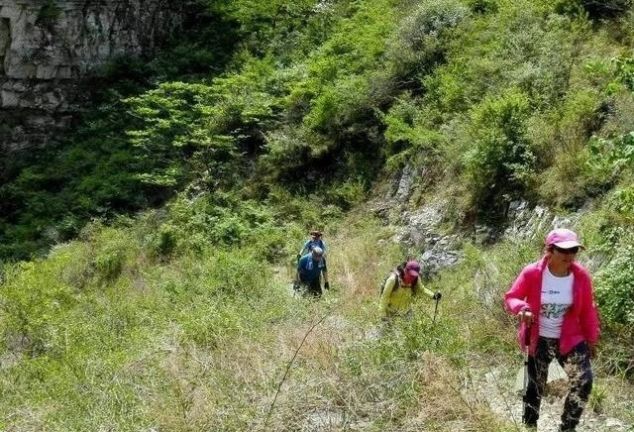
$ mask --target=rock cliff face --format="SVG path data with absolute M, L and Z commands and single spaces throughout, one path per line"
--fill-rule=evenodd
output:
M 46 144 L 54 133 L 68 126 L 73 116 L 83 102 L 78 85 L 84 77 L 97 73 L 103 63 L 117 56 L 151 54 L 161 42 L 182 25 L 184 1 L 162 0 L 0 0 L 0 156 L 18 150 Z

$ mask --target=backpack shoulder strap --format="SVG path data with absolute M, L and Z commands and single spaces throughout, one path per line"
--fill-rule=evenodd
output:
M 380 285 L 379 290 L 379 294 L 383 294 L 384 289 L 387 282 L 392 275 L 396 276 L 395 277 L 395 284 L 393 288 L 393 291 L 399 288 L 400 284 L 400 279 L 398 274 L 396 271 L 392 270 L 383 280 Z
M 395 283 L 393 289 L 392 293 L 393 292 L 400 288 L 400 282 L 401 284 L 400 276 L 397 270 L 392 270 L 392 271 L 388 277 L 388 278 L 392 275 L 394 275 L 395 279 Z

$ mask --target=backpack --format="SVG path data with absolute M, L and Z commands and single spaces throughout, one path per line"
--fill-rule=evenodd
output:
M 405 267 L 405 263 L 398 266 L 389 273 L 383 280 L 379 288 L 379 295 L 383 294 L 385 283 L 389 277 L 393 274 L 397 275 L 395 285 L 393 289 L 393 292 L 400 288 L 401 282 L 401 275 L 403 272 Z M 416 295 L 418 291 L 417 288 L 417 281 L 416 279 L 412 285 L 413 294 Z
M 398 270 L 393 270 L 384 278 L 379 287 L 379 295 L 383 294 L 385 284 L 389 278 L 393 275 L 396 275 L 396 280 L 395 285 L 393 289 L 393 291 L 397 290 L 400 286 L 400 276 L 397 271 Z

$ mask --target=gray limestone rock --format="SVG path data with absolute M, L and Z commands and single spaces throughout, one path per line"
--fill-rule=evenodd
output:
M 161 42 L 182 26 L 185 2 L 176 2 L 169 0 L 107 0 L 99 2 L 92 0 L 0 0 L 0 123 L 12 126 L 16 131 L 3 131 L 0 137 L 0 155 L 41 144 L 42 140 L 36 137 L 53 134 L 56 130 L 51 124 L 62 128 L 67 122 L 60 123 L 54 120 L 78 111 L 82 102 L 78 88 L 81 79 L 99 74 L 99 67 L 115 56 L 122 55 L 138 56 L 153 53 Z M 20 122 L 22 110 L 29 111 L 30 123 Z M 38 116 L 43 119 L 33 121 L 32 116 Z

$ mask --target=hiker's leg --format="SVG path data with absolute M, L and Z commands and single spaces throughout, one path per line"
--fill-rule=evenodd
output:
M 529 356 L 528 365 L 528 384 L 524 401 L 524 406 L 523 423 L 530 427 L 536 427 L 539 416 L 542 395 L 544 394 L 547 378 L 548 370 L 548 366 L 555 354 L 551 345 L 553 345 L 552 340 L 540 337 L 537 346 L 536 351 L 534 356 Z
M 566 399 L 562 416 L 560 430 L 563 431 L 573 431 L 579 422 L 582 413 L 592 389 L 593 375 L 591 368 L 590 353 L 587 344 L 584 342 L 578 345 L 566 356 L 562 358 L 565 367 L 564 368 L 568 374 L 570 383 L 569 392 Z
M 308 282 L 300 278 L 299 283 L 295 286 L 297 287 L 296 290 L 299 294 L 305 295 L 307 293 L 309 284 Z
M 322 293 L 320 279 L 319 277 L 312 281 L 308 284 L 308 292 L 312 295 L 316 297 L 320 297 Z

